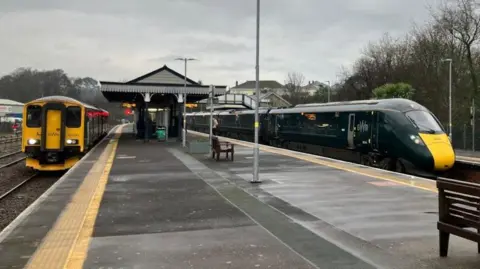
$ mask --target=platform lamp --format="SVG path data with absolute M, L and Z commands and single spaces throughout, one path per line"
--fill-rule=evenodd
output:
M 451 58 L 447 58 L 445 59 L 441 59 L 441 62 L 448 62 L 449 64 L 449 136 L 451 142 L 453 138 L 452 137 L 452 62 L 453 62 Z
M 256 62 L 255 66 L 256 72 L 256 81 L 255 86 L 256 100 L 255 109 L 254 132 L 254 143 L 255 143 L 253 155 L 254 159 L 253 165 L 254 167 L 253 175 L 251 183 L 260 183 L 259 174 L 259 107 L 260 103 L 259 78 L 259 56 L 260 22 L 260 0 L 257 0 L 256 3 L 257 4 L 256 9 Z
M 182 143 L 183 147 L 186 147 L 186 113 L 187 93 L 186 87 L 187 79 L 187 62 L 189 61 L 198 60 L 194 58 L 179 57 L 174 60 L 179 60 L 184 61 L 184 85 L 183 104 L 183 122 Z
M 326 82 L 328 83 L 327 96 L 327 100 L 328 104 L 330 101 L 331 87 L 331 83 L 328 79 Z

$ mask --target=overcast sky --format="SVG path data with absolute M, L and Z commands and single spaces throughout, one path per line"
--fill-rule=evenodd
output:
M 166 65 L 183 74 L 183 63 L 173 60 L 179 56 L 196 57 L 199 61 L 189 63 L 188 76 L 195 80 L 201 79 L 204 84 L 212 84 L 233 86 L 236 81 L 255 80 L 255 24 L 256 0 L 8 0 L 0 0 L 0 75 L 4 75 L 20 67 L 30 67 L 40 69 L 62 68 L 71 76 L 90 76 L 99 80 L 117 81 L 131 79 Z M 286 74 L 290 71 L 302 72 L 307 80 L 334 81 L 342 65 L 349 67 L 359 56 L 362 48 L 370 41 L 377 41 L 386 31 L 397 37 L 409 31 L 413 22 L 422 24 L 430 18 L 425 5 L 433 0 L 261 0 L 260 58 L 260 79 L 284 82 Z

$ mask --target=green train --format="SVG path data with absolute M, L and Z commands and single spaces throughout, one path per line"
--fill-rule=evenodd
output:
M 260 123 L 259 130 L 259 141 L 264 144 L 311 153 L 332 158 L 348 161 L 404 173 L 412 172 L 416 174 L 423 172 L 433 173 L 447 171 L 453 167 L 455 160 L 455 154 L 450 141 L 438 119 L 425 107 L 413 101 L 401 98 L 396 99 L 370 100 L 299 105 L 289 108 L 260 109 L 259 114 Z M 229 110 L 227 111 L 215 111 L 214 116 L 218 122 L 217 135 L 249 141 L 254 141 L 254 110 Z M 187 127 L 192 130 L 209 133 L 209 113 L 205 112 L 187 113 Z

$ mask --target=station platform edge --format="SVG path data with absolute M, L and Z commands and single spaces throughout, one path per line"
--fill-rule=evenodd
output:
M 435 214 L 422 214 L 436 211 L 434 184 L 425 180 L 397 175 L 315 157 L 262 148 L 261 185 L 250 185 L 251 173 L 251 159 L 249 145 L 237 141 L 236 160 L 216 162 L 202 155 L 188 155 L 177 142 L 157 142 L 143 143 L 128 135 L 128 126 L 119 126 L 91 151 L 75 168 L 70 170 L 63 178 L 4 233 L 0 234 L 0 268 L 130 268 L 402 268 L 477 268 L 470 266 L 479 264 L 480 258 L 464 253 L 475 253 L 476 248 L 461 240 L 452 239 L 451 257 L 442 260 L 437 257 L 436 244 Z

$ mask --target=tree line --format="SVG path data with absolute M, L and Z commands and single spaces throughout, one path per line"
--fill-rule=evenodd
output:
M 404 97 L 416 101 L 431 110 L 448 130 L 449 92 L 449 64 L 452 68 L 452 114 L 454 144 L 458 147 L 472 148 L 473 135 L 480 137 L 480 127 L 474 135 L 471 118 L 471 106 L 475 107 L 476 118 L 480 117 L 480 106 L 478 74 L 480 70 L 480 21 L 479 4 L 474 0 L 450 0 L 429 8 L 431 19 L 425 25 L 413 25 L 411 30 L 403 37 L 395 38 L 386 33 L 380 40 L 368 44 L 363 50 L 361 55 L 350 68 L 341 72 L 341 81 L 332 87 L 332 101 L 360 100 L 378 98 Z M 297 96 L 296 90 L 300 87 L 287 87 L 289 93 L 286 98 Z M 285 84 L 295 81 L 291 76 L 287 76 Z M 315 97 L 303 98 L 302 102 L 310 102 Z M 476 120 L 476 127 L 480 126 L 480 121 Z M 480 147 L 480 138 L 475 142 Z
M 110 112 L 112 122 L 118 119 L 124 118 L 122 110 L 118 104 L 108 102 L 101 93 L 97 81 L 89 77 L 70 77 L 61 69 L 41 71 L 28 68 L 19 68 L 11 73 L 0 78 L 0 99 L 8 99 L 24 103 L 46 96 L 58 95 L 71 97 L 87 104 L 102 108 Z

